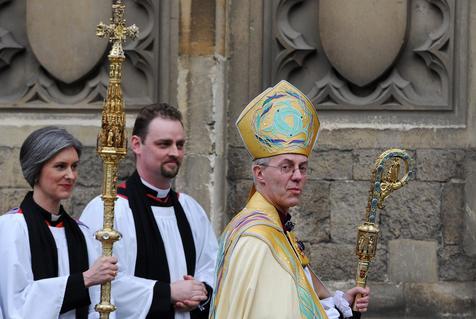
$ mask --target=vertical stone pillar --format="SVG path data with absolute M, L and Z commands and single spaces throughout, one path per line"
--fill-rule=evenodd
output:
M 177 97 L 178 105 L 184 115 L 184 122 L 187 134 L 186 156 L 182 171 L 177 180 L 177 186 L 197 199 L 207 212 L 218 234 L 224 222 L 222 218 L 225 207 L 226 172 L 225 153 L 226 104 L 226 52 L 226 0 L 180 0 L 179 30 L 180 34 L 179 43 Z
M 475 198 L 476 190 L 476 149 L 468 151 L 465 163 L 466 178 L 465 189 L 466 204 L 465 205 L 463 237 L 463 249 L 468 256 L 476 256 L 476 231 L 475 233 L 476 225 L 476 196 Z

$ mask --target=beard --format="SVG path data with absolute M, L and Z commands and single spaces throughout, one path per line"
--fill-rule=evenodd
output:
M 179 171 L 180 165 L 181 164 L 177 161 L 176 160 L 176 165 L 175 167 L 170 169 L 165 166 L 167 163 L 162 164 L 160 168 L 161 174 L 163 176 L 167 178 L 175 178 Z

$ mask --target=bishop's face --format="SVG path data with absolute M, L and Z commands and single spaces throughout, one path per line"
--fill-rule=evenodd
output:
M 170 187 L 170 180 L 177 175 L 184 157 L 185 131 L 180 121 L 157 117 L 150 122 L 145 140 L 142 140 L 137 136 L 133 136 L 131 140 L 132 148 L 136 156 L 136 163 L 140 176 L 157 187 L 162 188 L 166 188 Z
M 298 154 L 282 154 L 272 157 L 267 164 L 260 165 L 254 169 L 255 179 L 261 184 L 260 193 L 278 209 L 282 212 L 287 212 L 290 208 L 299 204 L 300 199 L 307 177 L 308 160 L 306 156 Z

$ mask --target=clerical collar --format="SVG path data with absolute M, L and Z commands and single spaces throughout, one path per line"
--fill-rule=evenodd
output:
M 284 217 L 280 214 L 279 214 L 282 225 L 284 230 L 287 231 L 291 231 L 293 230 L 295 225 L 291 220 L 291 216 L 288 212 Z
M 171 188 L 170 187 L 166 189 L 161 189 L 154 186 L 147 182 L 142 178 L 140 178 L 144 186 L 149 189 L 146 189 L 147 193 L 152 195 L 158 198 L 163 198 L 167 197 Z
M 45 221 L 49 226 L 56 227 L 63 227 L 63 215 L 65 212 L 63 206 L 60 206 L 60 210 L 59 214 L 56 215 L 49 212 L 43 208 L 32 199 L 32 204 L 35 210 L 36 211 L 37 211 L 41 214 Z

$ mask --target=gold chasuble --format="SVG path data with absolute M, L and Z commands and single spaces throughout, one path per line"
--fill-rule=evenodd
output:
M 217 263 L 215 292 L 210 313 L 210 318 L 215 319 L 229 318 L 240 319 L 264 319 L 268 318 L 293 319 L 299 318 L 314 319 L 328 319 L 326 314 L 311 283 L 307 279 L 299 254 L 290 244 L 294 239 L 287 237 L 283 229 L 278 212 L 260 193 L 255 192 L 244 209 L 232 219 L 224 231 L 221 238 Z

